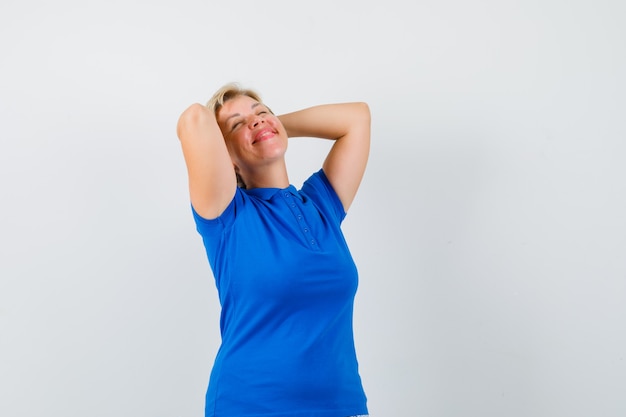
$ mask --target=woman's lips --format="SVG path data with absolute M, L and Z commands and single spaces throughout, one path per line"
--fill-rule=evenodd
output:
M 264 129 L 255 135 L 253 143 L 264 141 L 272 138 L 277 134 L 271 129 Z

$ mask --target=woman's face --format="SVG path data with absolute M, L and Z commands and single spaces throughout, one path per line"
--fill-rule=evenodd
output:
M 235 166 L 244 172 L 254 171 L 255 167 L 283 158 L 287 148 L 288 137 L 283 125 L 277 117 L 271 113 L 265 105 L 247 96 L 238 96 L 225 102 L 217 114 L 217 120 L 224 137 L 230 155 Z

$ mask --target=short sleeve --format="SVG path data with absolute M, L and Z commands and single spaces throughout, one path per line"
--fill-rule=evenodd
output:
M 334 189 L 322 169 L 310 176 L 304 183 L 301 190 L 303 196 L 310 199 L 328 216 L 330 216 L 339 223 L 343 221 L 346 215 L 343 205 Z
M 203 217 L 191 206 L 192 211 L 197 231 L 201 235 L 209 261 L 212 267 L 216 266 L 217 257 L 220 252 L 220 247 L 223 243 L 224 234 L 233 224 L 235 220 L 238 202 L 240 206 L 243 199 L 241 190 L 237 189 L 235 195 L 227 207 L 221 215 L 214 219 L 207 219 Z

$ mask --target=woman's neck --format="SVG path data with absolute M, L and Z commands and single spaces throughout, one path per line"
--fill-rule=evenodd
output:
M 260 188 L 287 188 L 290 184 L 285 163 L 281 164 L 275 164 L 259 167 L 252 172 L 240 173 L 247 189 Z

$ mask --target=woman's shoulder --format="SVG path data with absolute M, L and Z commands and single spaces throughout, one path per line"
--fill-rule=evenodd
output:
M 321 169 L 314 173 L 304 182 L 300 192 L 304 198 L 312 200 L 319 208 L 332 215 L 340 222 L 345 218 L 346 213 L 342 203 L 332 185 L 326 176 L 323 169 Z

